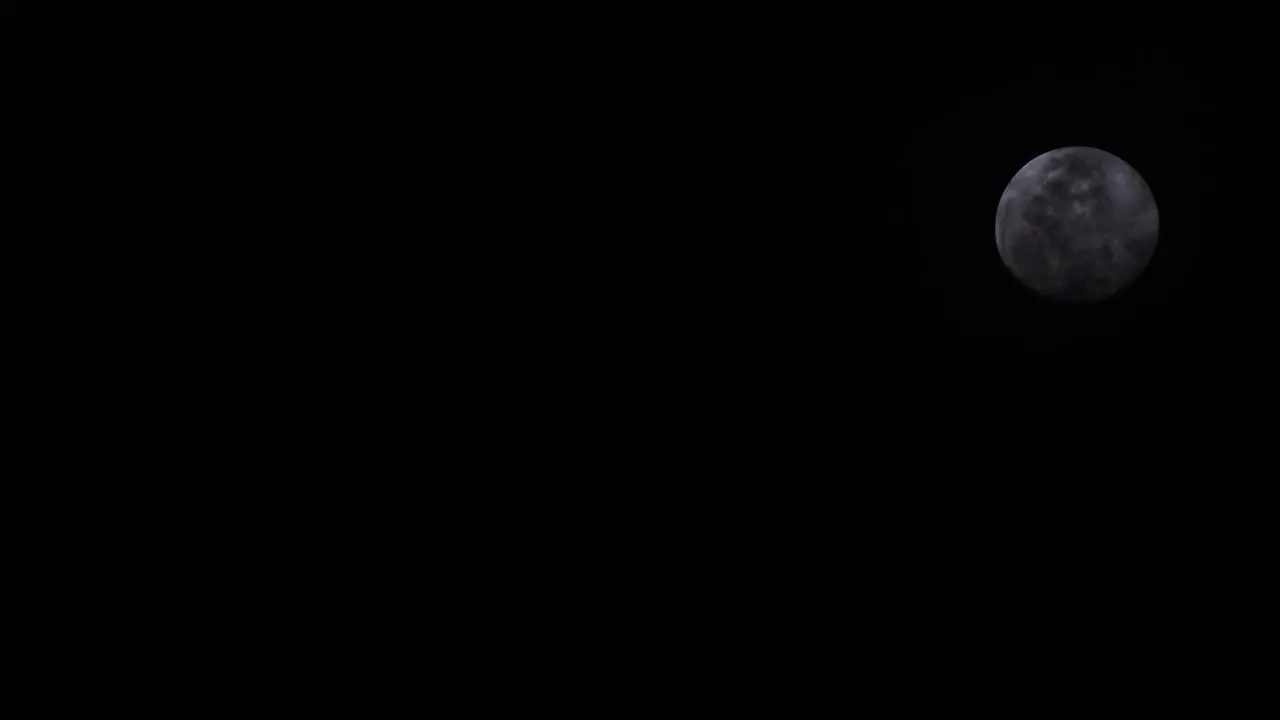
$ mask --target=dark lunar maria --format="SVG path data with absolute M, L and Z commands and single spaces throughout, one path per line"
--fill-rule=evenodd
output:
M 1045 296 L 1068 301 L 1096 301 L 1114 295 L 1142 273 L 1155 252 L 1159 227 L 1157 206 L 1147 184 L 1131 166 L 1114 155 L 1095 148 L 1067 147 L 1044 153 L 1023 166 L 1009 183 L 998 205 L 995 230 L 998 250 L 1003 262 L 1023 285 Z

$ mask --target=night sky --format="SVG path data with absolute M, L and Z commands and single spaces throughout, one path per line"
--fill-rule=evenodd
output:
M 1250 364 L 1232 261 L 1206 228 L 1217 181 L 1207 71 L 1160 49 L 1059 54 L 984 48 L 977 40 L 911 44 L 851 17 L 799 6 L 690 4 L 650 12 L 638 24 L 634 124 L 643 154 L 638 263 L 653 275 L 645 290 L 646 386 L 661 424 L 730 479 L 696 495 L 711 506 L 727 493 L 785 505 L 810 521 L 840 537 L 840 513 L 851 506 L 880 506 L 877 522 L 909 529 L 914 540 L 893 546 L 915 559 L 947 545 L 958 557 L 980 557 L 991 578 L 1054 571 L 1150 589 L 1187 580 L 1203 590 L 1241 575 L 1226 496 L 1251 473 L 1239 414 L 1226 409 L 1247 387 Z M 1151 187 L 1160 210 L 1160 244 L 1148 271 L 1128 291 L 1095 306 L 1065 306 L 1037 297 L 1017 283 L 998 259 L 993 232 L 997 203 L 1009 179 L 1028 159 L 1070 144 L 1103 148 L 1134 165 Z

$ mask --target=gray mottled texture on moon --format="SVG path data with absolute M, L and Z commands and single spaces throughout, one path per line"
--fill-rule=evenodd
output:
M 996 237 L 1000 258 L 1021 283 L 1041 294 L 1063 300 L 1078 301 L 1101 300 L 1114 294 L 1141 275 L 1154 253 L 1158 236 L 1158 212 L 1149 187 L 1137 172 L 1120 158 L 1096 148 L 1066 147 L 1040 155 L 1021 168 L 1008 185 L 1000 201 L 996 218 Z

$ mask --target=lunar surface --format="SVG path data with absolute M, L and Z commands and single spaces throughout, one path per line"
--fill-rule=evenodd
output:
M 1097 301 L 1112 296 L 1141 275 L 1154 253 L 1158 236 L 1158 211 L 1151 191 L 1139 174 L 1123 160 L 1102 150 L 1085 147 L 1068 147 L 1047 152 L 1030 161 L 1017 172 L 1002 195 L 997 211 L 995 231 L 999 256 L 1020 283 L 1042 295 L 1065 301 Z

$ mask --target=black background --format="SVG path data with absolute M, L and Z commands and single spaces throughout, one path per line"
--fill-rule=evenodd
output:
M 682 478 L 691 528 L 804 549 L 816 567 L 849 548 L 852 536 L 881 538 L 895 568 L 923 562 L 939 575 L 1017 582 L 1030 576 L 1119 583 L 1141 594 L 1187 583 L 1202 593 L 1244 576 L 1235 505 L 1257 477 L 1246 397 L 1259 375 L 1249 347 L 1257 329 L 1235 253 L 1241 246 L 1219 221 L 1207 232 L 1219 198 L 1221 114 L 1209 97 L 1219 76 L 1197 56 L 1095 34 L 1074 41 L 994 42 L 968 35 L 905 39 L 892 25 L 809 5 L 688 3 L 654 8 L 636 24 L 634 101 L 628 112 L 642 152 L 637 241 L 628 251 L 646 274 L 640 311 L 643 341 L 634 342 L 644 423 L 681 442 L 681 460 L 660 467 Z M 1020 287 L 1000 262 L 994 243 L 994 211 L 1007 182 L 1023 164 L 1045 151 L 1071 145 L 1097 146 L 1128 160 L 1152 187 L 1161 213 L 1161 243 L 1147 272 L 1122 294 L 1096 305 L 1061 305 Z

